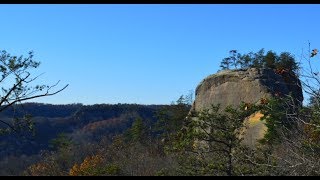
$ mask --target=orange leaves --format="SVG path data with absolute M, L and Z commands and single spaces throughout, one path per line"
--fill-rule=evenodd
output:
M 75 164 L 74 165 L 70 170 L 69 173 L 70 176 L 76 176 L 80 175 L 81 172 L 80 167 L 77 163 Z
M 44 172 L 47 171 L 49 168 L 48 169 L 47 164 L 43 163 L 38 163 L 36 164 L 35 164 L 29 167 L 30 174 L 33 176 L 41 175 L 43 171 Z
M 105 159 L 102 155 L 99 154 L 97 155 L 86 157 L 80 165 L 76 164 L 70 169 L 69 174 L 71 176 L 93 176 L 112 175 L 119 175 L 121 171 L 119 166 L 114 164 L 106 164 Z
M 263 105 L 268 104 L 268 99 L 266 98 L 261 98 L 260 100 L 260 104 L 262 104 Z
M 313 49 L 311 53 L 311 56 L 309 57 L 315 57 L 313 56 L 317 55 L 318 51 L 317 49 Z
M 100 155 L 93 155 L 95 156 L 86 157 L 82 163 L 80 165 L 76 164 L 70 169 L 69 174 L 69 175 L 73 176 L 86 175 L 97 175 L 97 169 L 102 165 L 103 161 L 103 157 Z
M 289 72 L 289 69 L 285 68 L 279 68 L 275 70 L 276 75 L 277 74 L 280 74 L 281 75 Z

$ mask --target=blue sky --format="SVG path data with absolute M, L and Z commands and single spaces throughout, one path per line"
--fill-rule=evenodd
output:
M 70 84 L 66 90 L 54 96 L 41 98 L 36 101 L 56 104 L 77 103 L 89 104 L 102 103 L 168 104 L 178 99 L 180 95 L 187 94 L 190 90 L 194 90 L 200 81 L 207 76 L 218 71 L 221 59 L 227 56 L 230 49 L 236 49 L 241 53 L 245 53 L 263 48 L 279 53 L 285 51 L 295 54 L 299 58 L 302 48 L 306 49 L 310 40 L 312 47 L 320 48 L 320 25 L 319 21 L 320 13 L 320 5 L 201 5 L 90 5 L 1 5 L 0 6 L 1 27 L 0 32 L 0 49 L 5 50 L 13 55 L 25 55 L 32 49 L 35 53 L 35 59 L 42 62 L 35 74 L 45 73 L 37 82 L 51 84 L 59 80 L 61 87 L 65 84 Z M 315 62 L 315 66 L 319 66 L 319 62 Z

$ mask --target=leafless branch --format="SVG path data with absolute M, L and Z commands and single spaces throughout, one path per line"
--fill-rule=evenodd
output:
M 61 89 L 55 92 L 51 93 L 49 93 L 49 89 L 50 89 L 55 86 L 60 82 L 58 81 L 59 82 L 54 85 L 48 88 L 47 92 L 43 94 L 33 96 L 19 99 L 17 99 L 11 102 L 0 109 L 0 112 L 4 110 L 17 102 L 20 102 L 25 101 L 31 99 L 47 96 L 51 96 L 56 94 L 62 91 L 67 88 L 69 84 L 66 85 Z

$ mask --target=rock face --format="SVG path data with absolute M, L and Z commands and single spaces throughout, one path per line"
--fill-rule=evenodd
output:
M 200 83 L 196 89 L 196 93 L 195 100 L 191 109 L 191 111 L 198 111 L 205 108 L 209 108 L 213 104 L 215 105 L 220 104 L 221 110 L 230 105 L 234 107 L 238 107 L 242 101 L 246 103 L 260 103 L 260 98 L 269 98 L 275 96 L 283 96 L 291 94 L 296 99 L 296 103 L 302 104 L 303 97 L 300 80 L 294 75 L 287 73 L 282 75 L 278 74 L 272 69 L 265 69 L 249 68 L 251 69 L 227 70 L 209 76 Z M 257 112 L 243 121 L 247 128 L 243 134 L 245 144 L 254 147 L 258 139 L 263 138 L 267 129 L 263 122 L 259 119 L 264 115 L 259 112 Z
M 284 75 L 279 75 L 272 69 L 265 69 L 249 68 L 251 69 L 228 70 L 222 71 L 207 77 L 197 86 L 195 93 L 195 100 L 192 109 L 198 111 L 204 108 L 209 108 L 211 104 L 220 104 L 221 109 L 225 108 L 227 105 L 231 105 L 235 107 L 238 107 L 242 101 L 248 103 L 257 103 L 262 98 L 267 98 L 278 95 L 282 96 L 292 94 L 298 102 L 302 102 L 303 98 L 300 80 L 293 75 L 288 74 Z

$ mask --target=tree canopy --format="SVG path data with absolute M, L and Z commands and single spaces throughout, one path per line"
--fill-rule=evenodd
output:
M 260 50 L 254 53 L 250 52 L 246 54 L 241 54 L 236 50 L 229 50 L 230 56 L 223 59 L 222 60 L 220 66 L 222 70 L 235 69 L 239 68 L 237 67 L 244 68 L 271 68 L 280 71 L 288 71 L 295 72 L 299 69 L 299 65 L 292 54 L 288 52 L 281 52 L 280 55 L 272 51 L 268 51 L 266 54 L 264 49 L 260 49 Z

